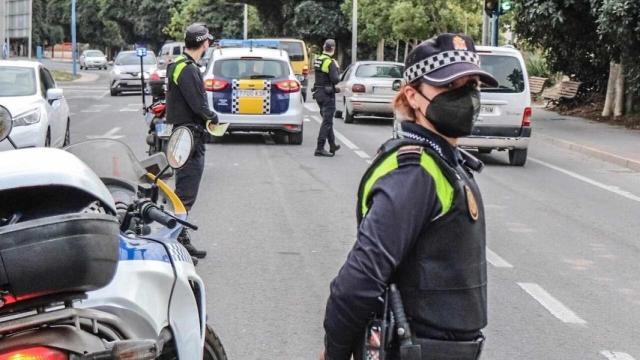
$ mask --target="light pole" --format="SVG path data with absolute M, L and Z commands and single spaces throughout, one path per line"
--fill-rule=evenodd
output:
M 248 6 L 245 2 L 244 7 L 244 17 L 243 30 L 244 40 L 247 40 L 248 38 Z
M 357 60 L 357 46 L 358 30 L 357 23 L 358 15 L 357 17 L 358 0 L 353 0 L 352 17 L 352 51 L 352 64 L 356 62 Z
M 77 47 L 76 38 L 76 0 L 71 0 L 71 26 L 72 48 L 72 71 L 74 78 L 77 74 L 76 51 Z
M 33 0 L 29 0 L 29 13 L 28 26 L 29 30 L 28 37 L 28 58 L 31 59 L 32 57 L 32 44 L 33 24 Z

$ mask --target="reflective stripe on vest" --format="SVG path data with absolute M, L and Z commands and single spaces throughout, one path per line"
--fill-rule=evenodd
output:
M 445 215 L 451 208 L 453 202 L 454 188 L 445 176 L 440 168 L 432 157 L 423 151 L 421 155 L 420 162 L 421 167 L 433 178 L 436 189 L 436 193 L 442 209 L 440 216 Z M 398 150 L 386 157 L 375 169 L 365 183 L 363 191 L 362 202 L 360 205 L 362 218 L 366 215 L 369 210 L 368 204 L 371 190 L 377 181 L 394 170 L 398 168 Z
M 174 84 L 178 85 L 178 80 L 181 73 L 187 65 L 186 60 L 187 60 L 185 56 L 181 55 L 177 57 L 176 58 L 175 63 L 175 67 L 173 71 L 172 78 Z
M 332 60 L 331 57 L 324 53 L 318 57 L 316 61 L 320 61 L 320 71 L 324 72 L 325 73 L 329 73 L 329 71 L 330 65 Z

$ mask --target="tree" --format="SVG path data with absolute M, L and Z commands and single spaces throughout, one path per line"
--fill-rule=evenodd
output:
M 520 40 L 525 42 L 529 45 L 544 49 L 544 53 L 551 70 L 555 72 L 561 72 L 586 83 L 586 88 L 601 90 L 606 86 L 610 57 L 606 48 L 598 44 L 594 39 L 598 39 L 597 24 L 590 3 L 586 0 L 520 0 L 515 6 L 515 17 L 518 21 L 514 25 L 514 29 Z

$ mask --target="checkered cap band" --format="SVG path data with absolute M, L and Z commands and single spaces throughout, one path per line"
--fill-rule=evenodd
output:
M 450 51 L 446 51 L 427 58 L 413 65 L 405 70 L 404 77 L 408 84 L 434 71 L 446 66 L 457 63 L 470 63 L 479 66 L 480 64 L 480 59 L 478 54 L 471 51 L 454 50 Z

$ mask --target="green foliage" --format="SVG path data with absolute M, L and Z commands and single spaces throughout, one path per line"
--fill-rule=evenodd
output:
M 541 77 L 545 77 L 549 78 L 551 74 L 545 58 L 539 53 L 533 53 L 526 57 L 525 64 L 526 62 L 527 71 L 529 76 Z
M 312 43 L 319 44 L 323 43 L 326 38 L 338 38 L 348 35 L 347 21 L 344 15 L 340 10 L 338 6 L 338 2 L 322 2 L 307 0 L 296 6 L 294 10 L 294 18 L 290 32 L 296 37 L 302 38 Z

